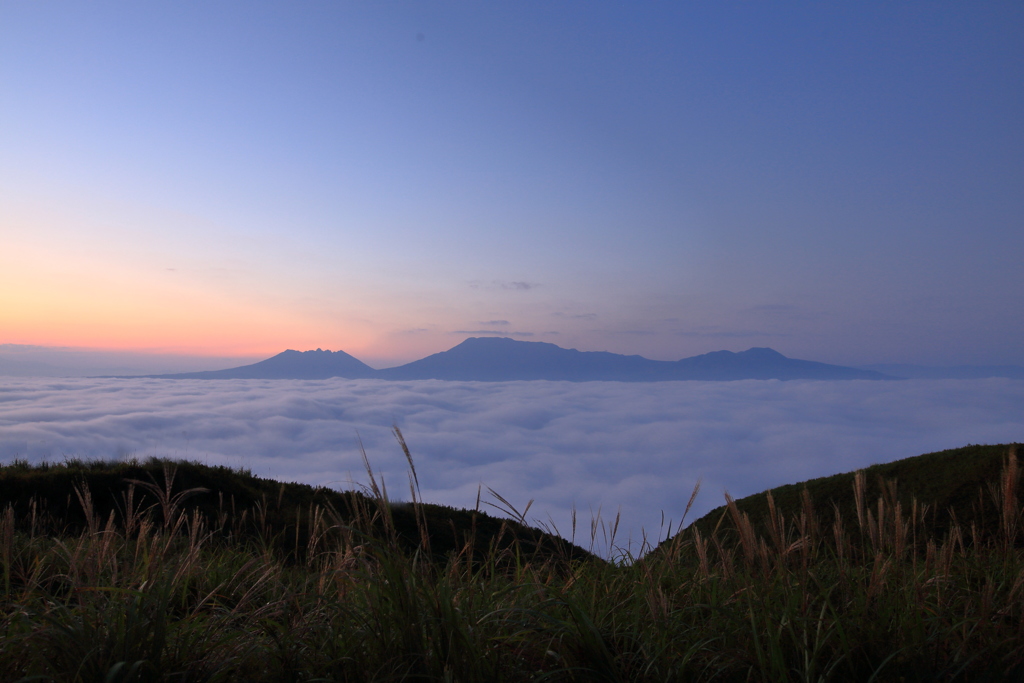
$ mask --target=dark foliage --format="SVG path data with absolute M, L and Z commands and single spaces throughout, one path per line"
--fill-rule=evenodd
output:
M 177 514 L 200 513 L 209 528 L 218 530 L 223 537 L 261 538 L 297 556 L 292 560 L 303 560 L 312 510 L 318 506 L 332 510 L 342 522 L 353 522 L 359 511 L 375 511 L 374 525 L 382 532 L 386 524 L 392 525 L 401 547 L 408 552 L 425 550 L 416 509 L 410 504 L 391 503 L 386 521 L 369 496 L 360 491 L 340 491 L 297 483 L 280 482 L 255 476 L 249 471 L 198 463 L 151 458 L 145 461 L 86 461 L 71 459 L 61 463 L 31 466 L 21 461 L 0 467 L 0 509 L 11 506 L 21 528 L 34 523 L 37 531 L 59 535 L 78 534 L 90 525 L 79 496 L 89 491 L 93 516 L 103 522 L 124 512 L 130 487 L 134 490 L 133 506 L 152 512 L 158 524 L 169 524 L 167 505 L 161 505 L 160 492 L 168 499 L 183 494 Z M 424 503 L 417 507 L 428 531 L 430 551 L 440 563 L 472 539 L 479 558 L 493 545 L 499 549 L 517 548 L 528 556 L 580 559 L 594 556 L 562 539 L 516 521 L 495 517 L 484 512 Z

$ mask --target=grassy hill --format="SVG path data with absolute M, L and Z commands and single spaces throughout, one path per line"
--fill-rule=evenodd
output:
M 92 683 L 300 681 L 622 682 L 979 681 L 1024 680 L 1024 512 L 1018 495 L 1020 472 L 1008 446 L 972 446 L 790 486 L 738 501 L 699 520 L 640 561 L 604 561 L 519 523 L 422 503 L 389 505 L 371 478 L 370 491 L 345 493 L 255 478 L 250 472 L 157 460 L 123 463 L 70 462 L 34 467 L 18 462 L 0 468 L 0 681 Z
M 529 557 L 591 558 L 591 554 L 563 540 L 528 526 L 519 521 L 499 518 L 482 512 L 426 503 L 379 505 L 372 492 L 350 491 L 344 492 L 304 484 L 280 482 L 255 476 L 250 471 L 183 461 L 172 461 L 153 458 L 145 461 L 92 461 L 70 460 L 56 464 L 29 465 L 20 461 L 0 467 L 0 510 L 10 506 L 21 527 L 56 536 L 74 535 L 90 528 L 102 527 L 110 520 L 122 527 L 128 509 L 147 513 L 156 526 L 170 526 L 197 513 L 207 527 L 226 540 L 249 539 L 271 544 L 290 555 L 293 562 L 304 559 L 316 516 L 338 526 L 361 529 L 380 538 L 393 531 L 394 540 L 405 552 L 428 549 L 439 562 L 471 543 L 478 557 L 493 547 L 500 551 L 515 546 Z
M 911 457 L 884 464 L 876 464 L 863 470 L 862 518 L 870 507 L 875 510 L 879 497 L 886 508 L 892 509 L 898 501 L 904 515 L 911 516 L 916 505 L 918 511 L 923 510 L 923 529 L 930 535 L 941 539 L 955 523 L 968 530 L 973 524 L 980 533 L 990 535 L 997 531 L 1001 517 L 990 488 L 997 483 L 1011 448 L 1019 448 L 1018 444 L 974 445 Z M 757 533 L 765 533 L 769 510 L 769 493 L 777 511 L 788 517 L 797 516 L 810 508 L 821 527 L 832 527 L 837 509 L 847 530 L 858 526 L 857 496 L 855 492 L 856 471 L 782 486 L 736 500 L 735 507 L 739 513 L 747 515 Z M 690 525 L 707 538 L 716 528 L 722 530 L 724 520 L 732 514 L 727 504 L 710 511 Z

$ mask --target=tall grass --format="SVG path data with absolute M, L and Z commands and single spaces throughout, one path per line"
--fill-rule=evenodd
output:
M 105 517 L 95 514 L 88 485 L 80 485 L 77 499 L 89 523 L 78 532 L 60 532 L 31 512 L 22 520 L 11 507 L 0 513 L 0 556 L 3 583 L 0 598 L 0 679 L 7 681 L 817 681 L 1024 680 L 1024 535 L 1016 454 L 1009 452 L 1001 477 L 983 491 L 1001 513 L 994 531 L 956 526 L 940 538 L 926 532 L 924 504 L 901 505 L 892 483 L 878 499 L 867 500 L 863 474 L 855 479 L 856 520 L 845 520 L 834 510 L 827 525 L 807 496 L 799 509 L 783 510 L 770 501 L 768 517 L 756 524 L 731 501 L 717 529 L 706 535 L 693 526 L 640 559 L 581 559 L 493 542 L 481 557 L 471 539 L 440 563 L 431 552 L 427 516 L 416 513 L 422 531 L 418 548 L 399 544 L 384 489 L 370 473 L 370 498 L 358 498 L 351 519 L 326 506 L 311 506 L 294 522 L 295 550 L 280 542 L 284 532 L 232 533 L 262 510 L 225 510 L 212 521 L 186 505 L 191 492 L 174 490 L 174 471 L 168 468 L 163 482 L 132 481 L 118 509 Z M 158 506 L 143 508 L 135 494 L 143 489 L 158 495 Z M 416 476 L 410 459 L 412 505 L 420 505 Z M 597 520 L 591 527 L 591 542 L 602 533 Z

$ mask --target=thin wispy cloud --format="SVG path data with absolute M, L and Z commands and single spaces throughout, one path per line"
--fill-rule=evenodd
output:
M 519 291 L 526 291 L 534 289 L 540 286 L 538 283 L 523 281 L 512 281 L 494 280 L 487 282 L 475 280 L 469 282 L 469 287 L 473 289 L 494 290 Z
M 822 317 L 823 313 L 811 310 L 804 307 L 790 304 L 765 304 L 753 306 L 748 308 L 743 312 L 755 314 L 770 319 L 772 318 L 788 320 L 811 321 L 816 320 Z
M 631 383 L 382 381 L 370 380 L 278 381 L 241 380 L 203 381 L 66 379 L 60 380 L 9 378 L 0 387 L 0 459 L 59 460 L 65 457 L 106 458 L 134 455 L 185 458 L 250 468 L 258 475 L 345 488 L 365 479 L 358 443 L 360 438 L 373 464 L 398 493 L 406 479 L 405 462 L 389 430 L 394 423 L 402 429 L 412 449 L 426 500 L 461 507 L 473 507 L 478 486 L 491 487 L 520 508 L 532 499 L 531 518 L 567 530 L 573 506 L 586 518 L 592 509 L 612 516 L 621 508 L 624 529 L 639 537 L 640 530 L 657 531 L 662 514 L 677 521 L 696 480 L 703 477 L 704 487 L 693 514 L 698 515 L 721 503 L 723 490 L 740 497 L 774 486 L 964 444 L 1024 441 L 1024 381 L 1000 379 L 881 382 L 772 381 Z
M 2 343 L 0 346 L 0 352 L 14 352 L 12 353 L 23 352 L 53 350 L 61 349 L 67 347 L 48 347 L 37 345 L 32 345 L 8 343 Z
M 721 329 L 698 329 L 694 330 L 680 330 L 675 333 L 679 336 L 685 337 L 724 339 L 745 339 L 767 337 L 773 337 L 777 338 L 793 336 L 788 333 L 761 330 L 743 329 L 739 330 Z
M 551 316 L 566 320 L 595 320 L 598 316 L 594 313 L 574 314 L 570 314 L 562 312 L 554 312 Z
M 450 334 L 471 335 L 500 335 L 512 337 L 530 337 L 535 336 L 533 332 L 510 331 L 504 330 L 494 330 L 482 329 L 480 330 L 456 330 L 451 332 Z
M 602 330 L 601 332 L 605 334 L 623 336 L 649 336 L 659 334 L 661 330 L 651 329 L 630 328 L 628 329 L 612 329 Z

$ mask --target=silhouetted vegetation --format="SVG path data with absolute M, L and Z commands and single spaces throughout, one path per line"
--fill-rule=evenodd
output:
M 932 681 L 1020 680 L 1024 675 L 1024 522 L 1019 496 L 1020 473 L 1013 447 L 990 447 L 998 467 L 975 485 L 987 501 L 976 522 L 940 524 L 913 497 L 908 506 L 890 479 L 870 489 L 872 470 L 848 476 L 849 492 L 825 495 L 810 481 L 806 493 L 764 495 L 764 515 L 752 523 L 750 501 L 734 501 L 637 560 L 623 553 L 609 562 L 523 525 L 525 514 L 509 508 L 519 523 L 421 503 L 410 457 L 411 503 L 392 506 L 372 473 L 367 491 L 341 493 L 259 479 L 243 472 L 188 463 L 66 463 L 39 467 L 17 462 L 0 469 L 0 680 L 27 681 Z M 894 464 L 904 487 L 925 464 L 948 463 L 964 482 L 990 466 L 980 455 L 967 467 L 935 455 Z M 954 486 L 936 483 L 933 492 L 960 500 Z
M 304 562 L 316 517 L 329 515 L 341 525 L 352 525 L 356 520 L 373 522 L 367 531 L 376 535 L 393 533 L 396 545 L 405 552 L 429 550 L 434 561 L 443 563 L 449 554 L 462 551 L 471 539 L 476 557 L 483 557 L 492 542 L 501 550 L 514 547 L 530 556 L 554 553 L 571 559 L 591 555 L 560 538 L 530 527 L 519 521 L 495 517 L 481 510 L 466 510 L 425 503 L 392 503 L 366 519 L 367 510 L 376 506 L 373 491 L 340 491 L 296 483 L 285 483 L 253 476 L 249 471 L 185 461 L 175 462 L 153 458 L 145 461 L 70 461 L 32 466 L 20 461 L 0 468 L 0 502 L 12 509 L 18 530 L 59 537 L 77 534 L 111 520 L 116 526 L 123 524 L 130 509 L 164 529 L 180 519 L 198 518 L 217 541 L 247 543 L 255 541 L 271 544 L 287 562 Z M 421 530 L 429 528 L 429 543 L 422 548 Z
M 837 511 L 849 531 L 858 523 L 857 493 L 854 484 L 859 473 L 863 479 L 863 500 L 873 502 L 880 499 L 891 509 L 898 503 L 906 514 L 916 514 L 924 531 L 931 536 L 942 537 L 955 525 L 986 535 L 997 533 L 1001 514 L 989 489 L 997 482 L 1009 448 L 1017 445 L 972 445 L 871 466 L 857 473 L 843 473 L 780 487 L 734 501 L 736 509 L 750 518 L 758 532 L 765 533 L 771 505 L 784 510 L 801 510 L 809 502 L 822 525 L 833 525 Z M 723 505 L 700 518 L 692 524 L 707 537 L 730 514 L 728 505 Z

